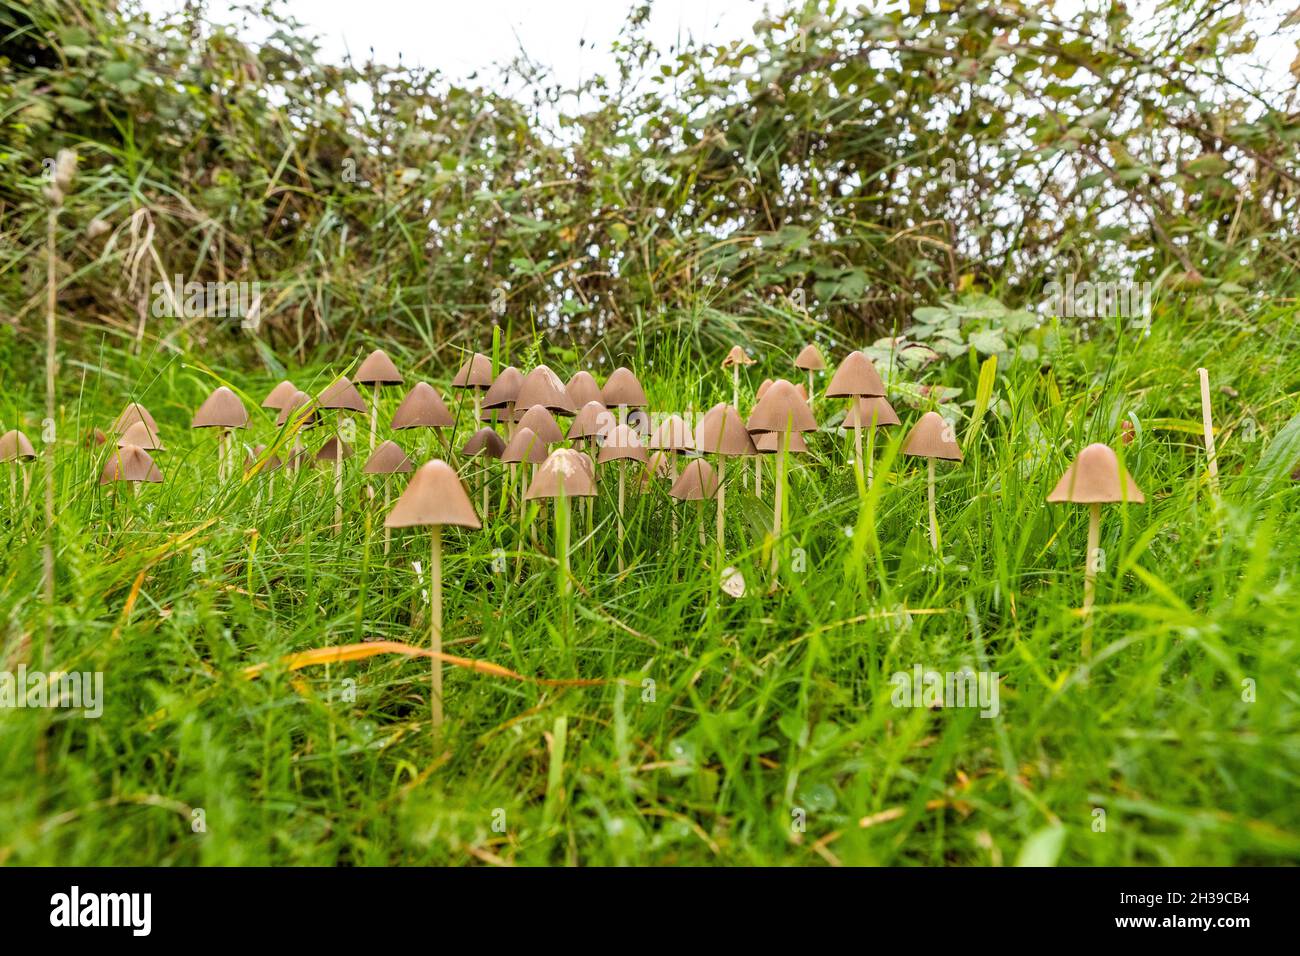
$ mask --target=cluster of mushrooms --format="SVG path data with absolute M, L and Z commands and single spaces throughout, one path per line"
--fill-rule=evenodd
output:
M 762 382 L 746 420 L 739 411 L 741 369 L 755 362 L 737 345 L 721 365 L 732 373 L 732 403 L 718 403 L 698 418 L 672 413 L 652 422 L 644 389 L 631 369 L 620 367 L 601 386 L 588 371 L 578 371 L 566 384 L 545 364 L 525 373 L 511 366 L 494 373 L 490 357 L 477 352 L 466 360 L 450 384 L 471 399 L 475 424 L 481 425 L 461 447 L 459 458 L 503 462 L 499 486 L 503 521 L 512 503 L 522 519 L 525 501 L 552 501 L 559 591 L 566 593 L 571 585 L 569 548 L 572 499 L 585 503 L 590 523 L 602 465 L 617 468 L 617 561 L 623 572 L 623 521 L 629 461 L 638 469 L 636 489 L 664 480 L 672 499 L 716 504 L 716 554 L 725 558 L 727 486 L 737 473 L 748 484 L 744 463 L 728 478 L 728 459 L 754 458 L 754 494 L 762 497 L 763 457 L 774 457 L 772 532 L 767 542 L 773 587 L 777 578 L 789 455 L 808 452 L 807 436 L 817 431 L 813 374 L 827 367 L 817 347 L 809 344 L 793 365 L 807 374 L 807 386 L 780 379 Z M 489 514 L 492 470 L 478 469 L 482 504 L 477 508 L 460 474 L 449 462 L 457 419 L 434 387 L 420 380 L 409 387 L 388 423 L 424 465 L 418 468 L 396 437 L 379 440 L 382 390 L 405 386 L 405 378 L 383 349 L 367 355 L 351 377 L 340 376 L 314 397 L 286 380 L 276 385 L 260 404 L 276 414 L 277 437 L 272 444 L 253 444 L 242 463 L 245 480 L 264 478 L 272 497 L 276 472 L 328 464 L 333 468 L 336 529 L 345 520 L 344 463 L 356 453 L 346 438 L 356 439 L 352 416 L 369 416 L 369 450 L 362 472 L 384 486 L 386 552 L 393 528 L 430 528 L 430 628 L 433 657 L 433 720 L 442 723 L 442 527 L 480 528 Z M 872 486 L 875 432 L 901 424 L 875 366 L 862 351 L 852 351 L 832 374 L 820 401 L 847 403 L 840 430 L 853 433 L 853 465 L 860 494 Z M 1085 571 L 1085 613 L 1093 601 L 1101 503 L 1143 503 L 1144 497 L 1109 446 L 1095 443 L 1082 450 L 1047 500 L 1088 504 L 1091 515 Z M 153 417 L 139 402 L 130 403 L 110 428 L 114 449 L 104 463 L 99 484 L 160 482 L 164 478 L 152 454 L 165 449 Z M 930 542 L 936 552 L 941 548 L 935 503 L 935 461 L 963 461 L 953 428 L 937 411 L 922 414 L 902 443 L 901 453 L 926 459 Z M 238 464 L 234 433 L 249 426 L 249 413 L 237 393 L 225 385 L 216 388 L 195 412 L 191 427 L 215 431 L 218 476 L 231 478 Z M 0 461 L 15 464 L 36 454 L 25 435 L 12 430 L 0 437 Z M 330 424 L 330 435 L 313 454 L 303 443 L 305 431 Z M 413 473 L 395 504 L 382 476 Z

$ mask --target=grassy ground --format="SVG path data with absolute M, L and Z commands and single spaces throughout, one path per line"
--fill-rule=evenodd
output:
M 59 579 L 52 642 L 40 597 L 40 463 L 32 469 L 32 504 L 3 514 L 3 668 L 102 670 L 106 709 L 97 721 L 59 710 L 0 710 L 0 861 L 12 864 L 567 864 L 1172 864 L 1280 863 L 1299 859 L 1300 487 L 1288 477 L 1300 452 L 1300 359 L 1293 317 L 1281 312 L 1252 327 L 1159 323 L 1148 336 L 1110 330 L 1052 356 L 1052 371 L 1017 364 L 1000 374 L 990 411 L 974 424 L 961 406 L 965 463 L 938 469 L 942 559 L 928 552 L 924 465 L 896 454 L 901 431 L 877 451 L 877 485 L 861 505 L 839 433 L 822 431 L 793 474 L 781 590 L 764 597 L 762 538 L 771 521 L 771 470 L 760 502 L 729 468 L 727 561 L 743 570 L 752 593 L 738 600 L 720 592 L 711 544 L 700 548 L 697 508 L 680 506 L 673 540 L 665 485 L 630 497 L 627 574 L 615 574 L 612 473 L 603 478 L 593 538 L 574 548 L 578 594 L 558 600 L 554 562 L 528 547 L 516 574 L 517 522 L 491 517 L 482 533 L 446 533 L 446 651 L 536 678 L 601 680 L 597 686 L 552 686 L 447 667 L 445 737 L 430 737 L 427 661 L 388 656 L 244 678 L 245 667 L 297 651 L 371 640 L 428 641 L 412 561 L 427 561 L 427 535 L 401 531 L 385 556 L 380 509 L 364 507 L 358 457 L 349 462 L 347 529 L 332 534 L 332 476 L 326 468 L 278 478 L 273 500 L 261 480 L 218 484 L 212 435 L 189 431 L 189 415 L 216 382 L 197 359 L 112 355 L 63 367 L 58 479 Z M 1125 458 L 1149 504 L 1105 509 L 1092 668 L 1080 663 L 1086 508 L 1044 505 L 1044 497 L 1083 443 L 1118 442 L 1124 417 L 1140 426 Z M 96 487 L 100 455 L 79 440 L 91 425 L 107 427 L 130 394 L 154 412 L 170 449 L 157 457 L 167 479 L 132 498 Z M 918 665 L 947 672 L 967 665 L 1000 674 L 1000 712 L 894 707 L 890 676 Z M 668 343 L 657 353 L 632 356 L 656 409 L 699 408 L 730 397 L 729 377 L 690 365 Z M 1224 496 L 1218 510 L 1204 481 L 1196 365 L 1214 373 Z M 3 427 L 21 419 L 36 440 L 42 385 L 10 341 Z M 271 377 L 218 368 L 256 407 Z M 941 379 L 975 397 L 976 366 L 959 361 Z M 776 357 L 748 372 L 748 388 L 789 366 Z M 291 370 L 301 387 L 325 385 L 329 369 Z M 248 439 L 271 440 L 275 429 L 256 414 Z M 451 357 L 429 376 L 448 394 Z M 536 523 L 544 551 L 551 531 L 544 514 Z M 896 402 L 906 425 L 920 413 Z

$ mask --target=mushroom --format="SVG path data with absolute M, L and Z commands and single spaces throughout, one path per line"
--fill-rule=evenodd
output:
M 391 425 L 394 430 L 403 430 L 413 428 L 441 429 L 453 426 L 454 420 L 439 394 L 432 386 L 422 381 L 416 383 L 409 391 L 394 414 Z
M 154 435 L 158 433 L 157 426 L 152 416 L 144 406 L 138 403 L 133 402 L 128 404 L 112 425 L 110 431 L 114 435 L 121 436 L 131 425 L 138 421 L 143 421 Z
M 11 507 L 17 509 L 17 474 L 20 461 L 33 459 L 37 456 L 33 446 L 23 431 L 11 430 L 0 436 L 0 462 L 9 462 Z M 23 477 L 23 498 L 25 502 L 30 490 L 30 477 L 24 470 Z
M 551 412 L 543 405 L 537 404 L 524 411 L 518 421 L 518 428 L 527 428 L 531 430 L 548 445 L 563 441 L 565 436 Z
M 385 528 L 431 527 L 430 603 L 431 669 L 432 726 L 436 734 L 443 724 L 442 675 L 442 526 L 457 526 L 479 531 L 482 524 L 457 473 L 445 461 L 434 459 L 422 466 L 414 475 L 385 520 Z
M 567 595 L 570 589 L 568 499 L 574 497 L 593 497 L 596 493 L 594 475 L 586 463 L 586 456 L 576 450 L 561 448 L 552 452 L 541 465 L 524 495 L 527 500 L 554 499 L 559 571 L 558 589 L 561 595 Z
M 811 410 L 794 385 L 784 380 L 776 380 L 753 409 L 747 425 L 748 430 L 776 435 L 778 452 L 773 514 L 773 544 L 771 558 L 771 572 L 774 582 L 779 566 L 779 543 L 782 531 L 784 489 L 788 465 L 788 451 L 792 435 L 815 431 L 817 426 Z
M 670 476 L 674 481 L 677 476 L 677 453 L 695 450 L 695 440 L 688 423 L 680 416 L 672 413 L 653 430 L 647 441 L 647 448 L 654 450 L 660 450 L 669 452 Z
M 634 408 L 645 408 L 647 403 L 646 395 L 639 381 L 633 372 L 626 367 L 619 367 L 609 376 L 602 390 L 602 400 L 607 407 Z
M 393 441 L 385 440 L 373 452 L 363 467 L 363 473 L 373 475 L 405 474 L 413 470 L 414 466 L 402 448 Z M 387 512 L 390 507 L 391 486 L 389 482 L 384 481 L 384 508 Z M 384 553 L 389 554 L 391 539 L 391 529 L 385 524 Z
M 1085 569 L 1085 594 L 1084 598 L 1085 630 L 1080 652 L 1086 660 L 1091 654 L 1090 614 L 1095 600 L 1095 577 L 1100 564 L 1099 546 L 1101 505 L 1105 503 L 1145 503 L 1145 496 L 1121 464 L 1114 450 L 1102 443 L 1093 443 L 1082 450 L 1047 497 L 1048 503 L 1065 503 L 1088 504 L 1090 510 Z
M 509 482 L 513 492 L 517 470 L 516 466 L 522 464 L 538 465 L 547 459 L 548 447 L 530 428 L 520 427 L 508 441 L 500 456 L 502 462 L 510 465 L 510 475 Z M 523 495 L 528 480 L 526 467 L 520 480 L 520 491 L 518 501 L 522 522 L 522 511 Z
M 631 460 L 645 463 L 646 459 L 646 449 L 642 446 L 639 434 L 624 424 L 618 424 L 603 440 L 598 455 L 598 463 L 603 464 L 610 461 L 618 461 L 618 529 L 617 533 L 618 549 L 618 568 L 620 573 L 624 570 L 623 553 L 625 490 L 625 461 Z
M 373 453 L 375 448 L 379 407 L 380 387 L 404 384 L 404 378 L 384 349 L 376 349 L 365 358 L 355 373 L 355 382 L 359 384 L 368 384 L 372 386 L 372 397 L 370 409 L 370 435 L 369 450 Z
M 698 501 L 700 522 L 699 531 L 700 543 L 703 548 L 706 543 L 703 516 L 703 502 L 718 493 L 721 486 L 717 475 L 707 461 L 702 458 L 694 458 L 686 463 L 677 479 L 673 483 L 668 494 L 675 499 L 683 501 Z
M 815 344 L 808 344 L 796 357 L 794 363 L 795 367 L 807 372 L 807 398 L 810 408 L 813 406 L 814 386 L 813 372 L 824 370 L 826 366 L 823 357 Z
M 844 397 L 853 399 L 865 397 L 882 397 L 886 395 L 884 384 L 870 359 L 864 353 L 855 350 L 849 353 L 837 369 L 824 393 L 826 398 Z M 860 488 L 865 492 L 866 484 L 863 471 L 862 429 L 860 423 L 854 425 L 855 459 L 855 472 Z
M 905 438 L 902 448 L 902 454 L 927 458 L 927 489 L 931 545 L 935 552 L 939 552 L 939 540 L 935 499 L 935 459 L 953 460 L 959 462 L 964 460 L 952 426 L 935 411 L 926 412 Z
M 725 465 L 727 457 L 751 456 L 756 454 L 756 450 L 739 412 L 732 406 L 720 403 L 709 410 L 701 420 L 696 430 L 695 442 L 699 451 L 719 456 L 717 479 L 717 501 L 716 532 L 719 551 L 725 551 Z
M 451 388 L 472 391 L 474 404 L 474 420 L 478 422 L 481 412 L 481 401 L 483 393 L 489 389 L 493 382 L 491 359 L 483 353 L 475 352 L 465 361 L 452 380 Z
M 300 391 L 290 380 L 282 380 L 269 392 L 262 402 L 260 407 L 277 411 L 281 411 L 289 399 Z
M 216 387 L 196 412 L 191 423 L 191 428 L 218 428 L 218 477 L 224 481 L 235 462 L 227 453 L 226 445 L 232 429 L 246 427 L 248 420 L 248 413 L 239 397 L 225 385 Z M 156 438 L 156 428 L 150 424 L 149 431 Z
M 516 400 L 523 383 L 523 376 L 517 368 L 510 366 L 501 371 L 483 397 L 481 407 L 485 411 L 490 410 L 495 411 L 504 410 L 509 433 L 514 434 L 514 409 Z
M 500 459 L 506 443 L 492 427 L 484 427 L 475 432 L 466 442 L 462 449 L 462 456 L 469 458 L 482 456 L 485 460 L 481 481 L 482 505 L 482 517 L 485 521 L 488 517 L 489 489 L 491 474 L 490 460 Z
M 334 529 L 341 532 L 343 519 L 343 468 L 342 463 L 345 457 L 350 457 L 352 453 L 342 438 L 342 424 L 345 412 L 352 411 L 364 414 L 367 410 L 364 400 L 347 376 L 341 376 L 322 392 L 316 404 L 321 408 L 338 411 L 337 419 L 339 424 L 335 440 L 324 446 L 334 452 L 335 497 L 336 501 Z M 323 460 L 321 454 L 317 454 L 317 460 Z
M 1218 466 L 1213 423 L 1209 377 L 1208 369 L 1198 367 L 1197 371 L 1200 382 L 1204 442 L 1206 450 L 1206 465 L 1208 478 L 1213 498 L 1217 501 L 1219 497 Z
M 603 395 L 600 387 L 593 376 L 585 370 L 580 370 L 572 376 L 565 388 L 575 408 L 581 410 L 587 405 L 594 402 L 603 405 Z
M 741 366 L 749 366 L 757 363 L 740 346 L 736 345 L 731 348 L 721 365 L 722 369 L 731 368 L 733 381 L 733 398 L 732 407 L 739 408 L 739 373 Z
M 522 413 L 538 405 L 558 414 L 571 415 L 576 414 L 576 408 L 563 383 L 550 368 L 540 364 L 525 376 L 517 394 L 514 405 L 514 416 L 516 420 L 521 420 Z
M 269 502 L 274 499 L 274 472 L 280 469 L 283 465 L 281 459 L 272 450 L 268 456 L 268 446 L 264 444 L 257 444 L 252 449 L 245 461 L 244 472 L 246 480 L 256 475 L 264 473 L 268 475 L 267 486 L 267 496 Z
M 137 495 L 140 483 L 160 483 L 163 479 L 162 474 L 147 451 L 137 446 L 128 445 L 111 451 L 106 461 L 99 480 L 100 486 L 116 482 L 130 482 Z
M 900 425 L 901 423 L 892 405 L 883 397 L 864 397 L 851 400 L 849 408 L 840 426 L 842 430 L 869 428 L 869 452 L 866 458 L 866 468 L 867 486 L 874 482 L 874 432 L 879 427 Z
M 126 432 L 117 443 L 119 447 L 128 444 L 135 445 L 149 451 L 159 451 L 166 450 L 160 438 L 152 433 L 147 425 L 142 421 L 137 421 L 128 428 Z

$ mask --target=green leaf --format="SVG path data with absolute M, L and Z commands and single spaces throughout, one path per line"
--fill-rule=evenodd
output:
M 1066 828 L 1058 823 L 1040 829 L 1028 837 L 1017 856 L 1015 865 L 1019 867 L 1047 867 L 1056 865 L 1064 846 L 1066 834 Z
M 1262 453 L 1253 471 L 1257 484 L 1257 494 L 1264 495 L 1275 489 L 1279 484 L 1290 481 L 1290 474 L 1300 462 L 1300 412 L 1289 420 L 1275 436 Z

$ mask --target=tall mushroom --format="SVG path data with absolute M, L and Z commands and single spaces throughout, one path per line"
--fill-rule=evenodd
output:
M 641 462 L 646 462 L 646 449 L 642 446 L 639 434 L 624 424 L 618 424 L 603 439 L 598 455 L 598 462 L 602 464 L 611 461 L 618 461 L 618 488 L 617 503 L 618 507 L 617 550 L 618 569 L 620 573 L 624 570 L 623 552 L 625 496 L 625 462 L 629 460 Z
M 367 410 L 365 401 L 347 376 L 341 376 L 322 392 L 317 401 L 318 407 L 338 411 L 335 441 L 328 445 L 334 453 L 335 501 L 335 516 L 334 529 L 341 532 L 343 519 L 343 460 L 352 453 L 344 441 L 342 424 L 348 411 L 364 414 Z
M 278 428 L 289 427 L 289 434 L 293 436 L 294 443 L 287 453 L 286 468 L 291 471 L 297 471 L 304 466 L 310 468 L 313 463 L 312 457 L 306 453 L 298 433 L 302 429 L 316 427 L 320 422 L 319 412 L 313 399 L 306 392 L 299 391 L 284 399 L 275 423 Z
M 718 456 L 716 533 L 719 552 L 725 554 L 725 471 L 726 457 L 754 456 L 756 451 L 751 438 L 739 413 L 733 406 L 720 403 L 709 410 L 701 420 L 696 430 L 695 442 L 699 451 Z
M 700 502 L 700 526 L 699 531 L 700 543 L 703 548 L 706 544 L 703 515 L 703 502 L 719 493 L 720 483 L 717 475 L 707 461 L 702 458 L 694 458 L 686 463 L 677 479 L 673 483 L 669 491 L 670 496 L 677 500 Z
M 514 405 L 514 419 L 520 422 L 525 413 L 536 406 L 540 406 L 553 413 L 571 416 L 576 413 L 576 408 L 563 383 L 551 369 L 544 365 L 539 365 L 525 376 L 519 388 Z
M 443 724 L 442 662 L 442 527 L 457 526 L 477 530 L 482 528 L 481 522 L 457 473 L 444 461 L 435 459 L 420 467 L 384 521 L 386 528 L 431 527 L 430 602 L 430 633 L 432 658 L 432 726 L 436 734 Z
M 370 408 L 370 432 L 369 449 L 373 454 L 376 441 L 380 391 L 381 387 L 404 384 L 404 379 L 395 364 L 383 349 L 376 349 L 365 358 L 355 373 L 355 383 L 360 384 L 368 384 L 372 386 L 372 398 Z
M 0 463 L 8 463 L 10 472 L 10 486 L 11 508 L 17 509 L 17 473 L 20 461 L 36 459 L 36 454 L 33 446 L 23 431 L 11 430 L 0 436 Z M 23 481 L 23 501 L 27 498 L 30 488 L 30 477 L 24 470 Z
M 567 500 L 574 497 L 591 497 L 596 494 L 595 477 L 582 453 L 572 449 L 563 448 L 552 451 L 538 470 L 526 493 L 526 500 L 551 499 L 555 501 L 555 519 L 557 540 L 558 588 L 561 595 L 567 595 L 570 589 L 569 532 Z
M 779 567 L 779 543 L 782 532 L 784 493 L 788 463 L 788 453 L 792 435 L 815 431 L 817 426 L 811 410 L 794 385 L 784 380 L 776 380 L 753 409 L 747 425 L 748 429 L 755 432 L 775 434 L 778 438 L 777 467 L 774 495 L 773 524 L 773 543 L 771 559 L 771 573 L 774 580 Z
M 501 461 L 510 465 L 510 484 L 513 492 L 516 474 L 516 465 L 539 464 L 545 461 L 548 453 L 548 446 L 528 427 L 520 427 L 507 443 L 501 454 Z M 520 485 L 518 503 L 522 530 L 524 492 L 528 483 L 528 471 L 524 467 Z
M 552 414 L 544 405 L 539 404 L 531 407 L 524 411 L 519 419 L 517 424 L 520 429 L 528 428 L 547 444 L 553 444 L 563 441 L 565 436 L 559 425 Z
M 897 426 L 901 424 L 896 412 L 885 397 L 867 397 L 851 400 L 849 408 L 840 426 L 840 430 L 855 430 L 868 429 L 869 449 L 866 459 L 866 478 L 868 487 L 874 482 L 874 434 L 877 429 L 887 426 Z
M 1089 522 L 1085 568 L 1085 592 L 1084 601 L 1085 627 L 1081 650 L 1084 659 L 1091 655 L 1091 611 L 1095 598 L 1095 576 L 1100 567 L 1100 530 L 1101 506 L 1105 503 L 1146 503 L 1144 494 L 1121 464 L 1114 450 L 1102 443 L 1093 443 L 1082 449 L 1047 498 L 1048 503 L 1073 503 L 1089 505 Z
M 627 410 L 646 408 L 647 399 L 641 384 L 633 372 L 626 367 L 619 367 L 609 376 L 602 390 L 602 400 L 606 407 L 611 409 L 616 408 L 620 410 L 617 416 L 621 423 L 626 420 Z
M 814 405 L 814 371 L 824 370 L 826 366 L 824 359 L 815 344 L 808 344 L 796 357 L 794 363 L 796 368 L 806 371 L 807 375 L 807 386 L 808 404 L 811 409 Z
M 112 449 L 106 461 L 99 480 L 101 486 L 116 482 L 127 482 L 131 484 L 134 491 L 138 495 L 140 483 L 159 483 L 163 481 L 163 476 L 147 451 L 136 446 L 129 445 Z
M 153 433 L 143 421 L 137 421 L 130 426 L 117 443 L 119 447 L 129 444 L 137 446 L 151 452 L 167 450 L 160 437 Z
M 855 350 L 849 353 L 837 369 L 824 393 L 826 398 L 845 398 L 856 399 L 864 397 L 883 397 L 886 393 L 884 384 L 870 359 L 863 352 Z M 860 488 L 866 488 L 863 465 L 862 430 L 860 423 L 854 425 L 855 459 L 855 472 Z
M 282 380 L 272 388 L 262 402 L 260 407 L 278 412 L 283 410 L 287 401 L 295 396 L 300 391 L 290 380 Z
M 584 370 L 580 370 L 574 374 L 566 385 L 566 389 L 575 408 L 580 410 L 589 403 L 595 402 L 603 405 L 603 398 L 602 391 L 595 379 L 590 373 Z
M 749 366 L 757 363 L 738 345 L 732 347 L 723 361 L 721 366 L 723 370 L 732 369 L 733 395 L 732 407 L 739 408 L 739 371 L 742 366 Z
M 940 459 L 961 462 L 963 458 L 961 450 L 957 443 L 953 427 L 937 412 L 926 412 L 905 438 L 902 448 L 902 454 L 927 458 L 927 489 L 931 544 L 935 553 L 939 551 L 939 538 L 935 497 L 935 460 Z
M 488 516 L 490 473 L 490 460 L 500 459 L 505 448 L 506 443 L 492 427 L 483 427 L 470 436 L 461 450 L 462 456 L 468 458 L 481 457 L 485 460 L 481 482 L 482 500 L 482 517 L 485 521 Z
M 373 475 L 387 475 L 412 472 L 414 465 L 401 447 L 393 441 L 385 440 L 373 452 L 363 467 L 363 473 Z M 391 490 L 390 482 L 384 481 L 384 510 L 389 511 Z M 385 523 L 384 553 L 389 554 L 391 541 L 391 528 Z
M 491 359 L 483 353 L 475 352 L 465 361 L 452 380 L 451 387 L 455 389 L 472 391 L 474 404 L 474 422 L 480 420 L 482 395 L 493 385 L 492 366 Z
M 248 413 L 239 397 L 227 386 L 219 386 L 213 391 L 196 412 L 192 421 L 191 428 L 219 428 L 217 450 L 219 478 L 224 482 L 229 468 L 234 467 L 234 458 L 228 454 L 226 446 L 232 429 L 245 427 L 248 421 Z M 155 436 L 157 432 L 150 428 Z

